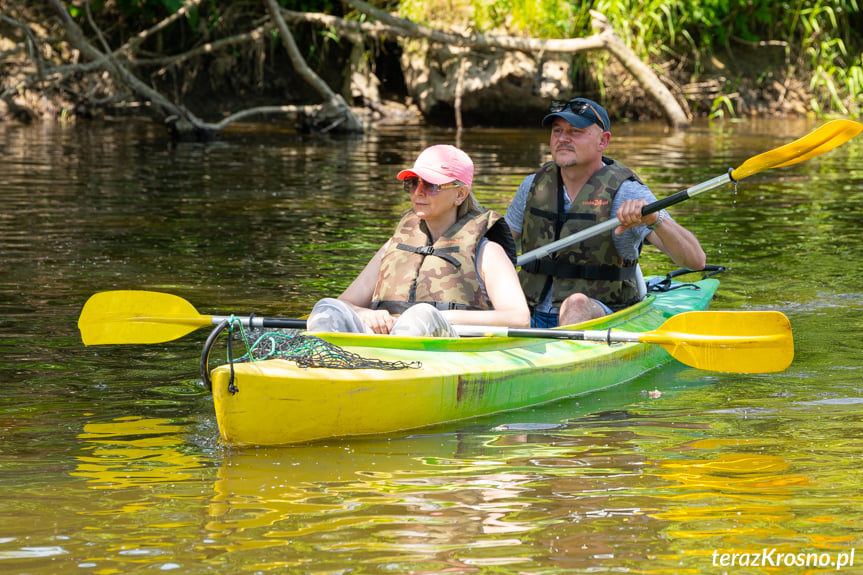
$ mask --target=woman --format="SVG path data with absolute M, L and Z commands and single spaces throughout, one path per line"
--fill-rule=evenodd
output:
M 437 144 L 423 151 L 411 169 L 401 171 L 397 176 L 410 196 L 412 207 L 403 217 L 390 240 L 384 244 L 349 287 L 337 299 L 327 298 L 317 303 L 308 320 L 308 332 L 341 331 L 400 335 L 453 337 L 457 335 L 452 324 L 520 326 L 529 326 L 529 311 L 514 268 L 515 248 L 509 228 L 499 214 L 482 209 L 471 191 L 474 167 L 469 155 L 454 146 Z

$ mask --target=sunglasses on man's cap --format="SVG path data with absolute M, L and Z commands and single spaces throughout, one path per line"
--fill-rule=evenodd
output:
M 583 116 L 599 124 L 603 131 L 608 131 L 608 128 L 603 120 L 601 115 L 593 105 L 585 101 L 577 99 L 567 101 L 562 101 L 558 100 L 552 101 L 549 112 L 553 114 L 562 112 L 569 108 L 570 112 L 576 115 Z M 589 111 L 593 113 L 589 116 L 584 113 Z

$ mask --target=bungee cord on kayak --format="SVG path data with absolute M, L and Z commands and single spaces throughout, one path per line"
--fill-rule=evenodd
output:
M 261 333 L 257 330 L 246 331 L 241 318 L 231 315 L 214 329 L 205 343 L 201 359 L 201 370 L 202 378 L 207 388 L 212 389 L 209 377 L 208 359 L 213 345 L 223 330 L 228 330 L 226 359 L 232 370 L 234 363 L 254 362 L 272 359 L 282 359 L 295 362 L 300 368 L 364 369 L 389 370 L 418 369 L 422 367 L 422 362 L 389 361 L 365 357 L 324 340 L 316 336 L 303 334 L 300 330 L 288 329 Z M 237 331 L 247 350 L 242 356 L 234 358 L 232 347 L 233 333 Z M 239 391 L 233 383 L 233 376 L 228 390 L 232 393 Z

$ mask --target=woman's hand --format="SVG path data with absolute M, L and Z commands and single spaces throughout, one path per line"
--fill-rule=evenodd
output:
M 357 311 L 364 324 L 376 334 L 389 334 L 395 319 L 387 310 L 380 309 L 380 310 L 363 309 Z

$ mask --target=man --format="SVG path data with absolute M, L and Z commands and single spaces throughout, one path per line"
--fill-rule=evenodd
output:
M 516 239 L 521 238 L 524 253 L 617 216 L 621 224 L 610 234 L 602 234 L 522 266 L 519 272 L 519 278 L 531 310 L 531 326 L 552 327 L 577 323 L 604 316 L 639 301 L 644 296 L 643 280 L 638 264 L 639 251 L 645 240 L 669 256 L 677 265 L 694 270 L 704 269 L 706 257 L 696 237 L 673 220 L 665 210 L 642 217 L 642 207 L 657 200 L 633 172 L 620 163 L 602 156 L 610 140 L 610 121 L 606 110 L 595 102 L 581 97 L 567 102 L 555 102 L 541 123 L 543 127 L 551 126 L 550 145 L 553 159 L 523 181 L 504 216 Z

